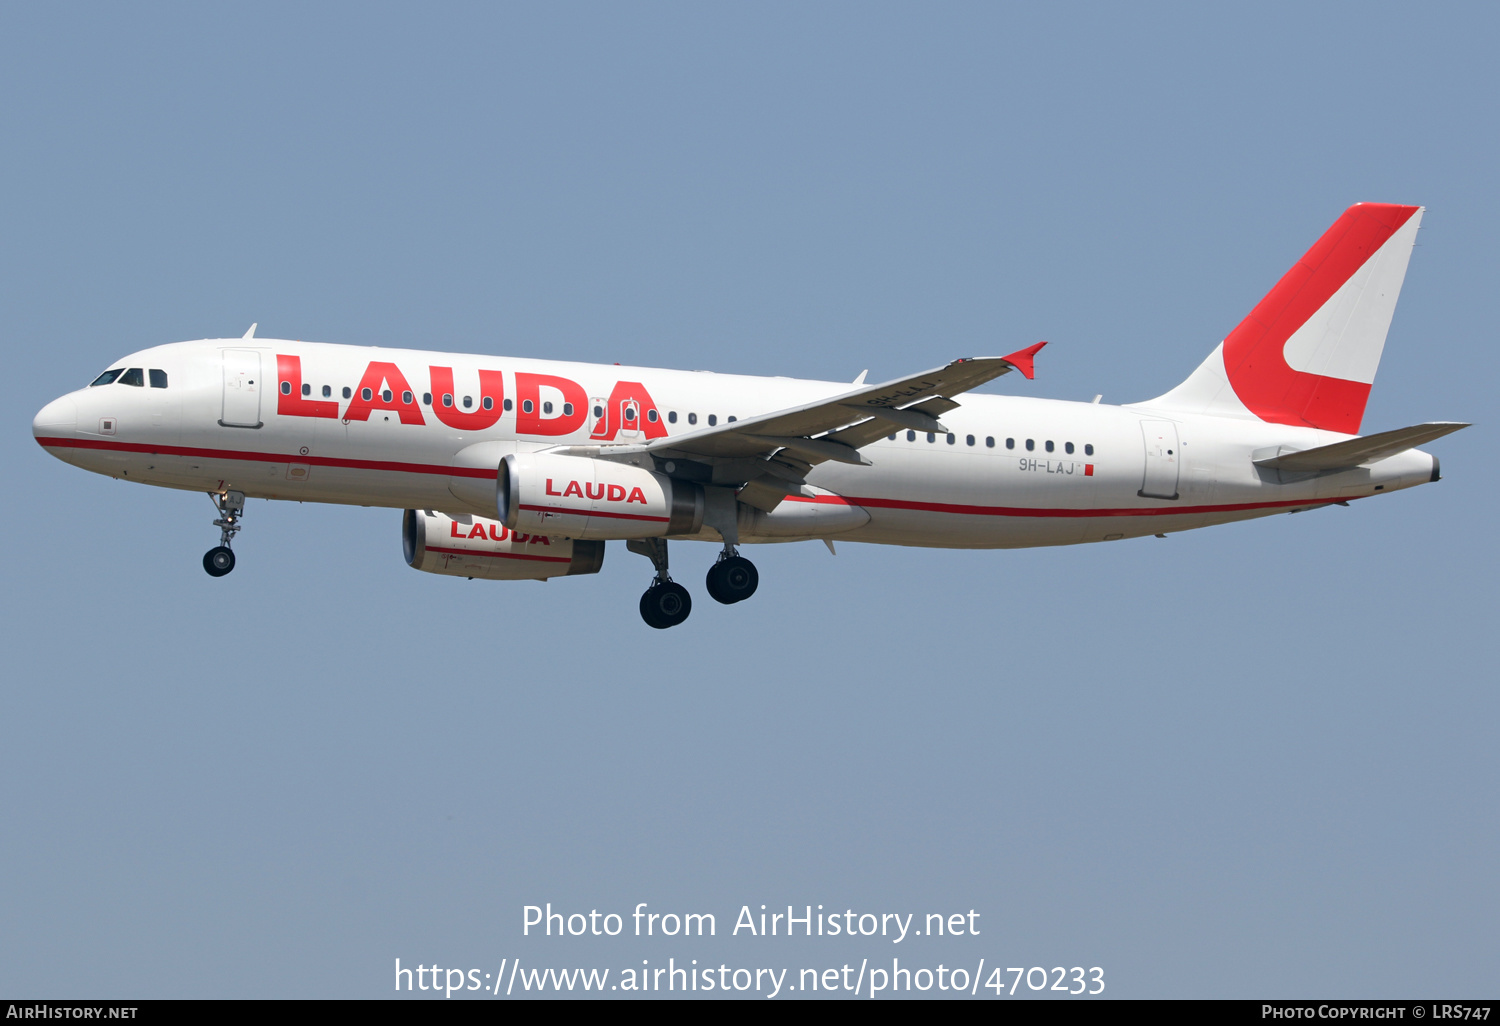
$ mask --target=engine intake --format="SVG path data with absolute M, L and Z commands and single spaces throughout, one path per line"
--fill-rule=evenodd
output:
M 703 525 L 704 495 L 701 486 L 672 479 L 663 474 L 630 465 L 586 457 L 552 455 L 544 453 L 509 454 L 501 461 L 497 482 L 497 508 L 502 523 L 512 531 L 538 532 L 577 539 L 626 539 L 697 533 Z
M 495 580 L 543 580 L 551 577 L 598 573 L 603 563 L 605 544 L 601 541 L 578 540 L 513 531 L 497 521 L 467 516 L 456 519 L 439 512 L 407 509 L 403 519 L 403 552 L 408 565 L 423 572 Z

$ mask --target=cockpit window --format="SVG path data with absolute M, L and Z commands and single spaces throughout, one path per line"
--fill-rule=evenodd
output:
M 112 384 L 123 372 L 123 368 L 117 368 L 106 371 L 91 383 L 90 387 Z
M 164 389 L 168 387 L 168 379 L 167 374 L 164 370 L 156 369 L 151 369 L 149 372 L 150 387 Z
M 119 383 L 136 387 L 144 387 L 145 382 L 143 372 L 141 368 L 129 368 L 119 379 Z

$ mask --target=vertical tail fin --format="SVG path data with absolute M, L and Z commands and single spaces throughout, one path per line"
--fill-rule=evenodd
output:
M 1357 434 L 1421 219 L 1422 207 L 1363 203 L 1350 206 L 1187 380 L 1167 394 L 1142 406 L 1244 418 Z

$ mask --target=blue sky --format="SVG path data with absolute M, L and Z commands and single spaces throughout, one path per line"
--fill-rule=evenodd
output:
M 41 996 L 382 996 L 396 959 L 487 969 L 505 957 L 606 968 L 690 957 L 742 965 L 831 965 L 894 952 L 868 941 L 523 939 L 521 906 L 714 911 L 725 928 L 743 904 L 983 913 L 981 937 L 926 939 L 920 963 L 1103 966 L 1112 996 L 1468 996 L 1493 989 L 1497 936 L 1494 478 L 1482 454 L 1493 445 L 1496 111 L 1495 8 L 1484 5 L 1046 5 L 271 5 L 12 5 L 0 10 L 0 302 L 13 396 L 0 438 L 8 545 L 0 636 L 10 660 L 0 696 L 0 993 Z M 32 413 L 129 351 L 165 341 L 240 334 L 255 320 L 265 336 L 845 379 L 868 367 L 873 380 L 1048 339 L 1034 383 L 1007 376 L 993 390 L 1068 399 L 1142 400 L 1182 380 L 1341 210 L 1362 199 L 1428 206 L 1364 428 L 1458 418 L 1477 426 L 1436 443 L 1444 482 L 1350 507 L 1119 545 L 979 554 L 810 543 L 756 549 L 760 592 L 735 608 L 701 601 L 682 629 L 650 632 L 634 611 L 649 566 L 614 545 L 598 578 L 511 584 L 426 578 L 400 561 L 399 511 L 251 503 L 233 576 L 210 581 L 198 560 L 216 537 L 205 498 L 93 477 L 47 457 L 30 438 Z M 712 548 L 681 547 L 673 570 L 699 593 Z

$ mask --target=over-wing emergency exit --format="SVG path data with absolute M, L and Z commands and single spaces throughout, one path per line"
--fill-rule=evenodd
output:
M 163 345 L 125 356 L 87 386 L 46 404 L 32 422 L 37 443 L 61 460 L 124 480 L 210 494 L 220 543 L 203 556 L 204 570 L 216 577 L 232 572 L 247 497 L 402 508 L 401 540 L 407 564 L 422 571 L 468 578 L 532 580 L 597 573 L 612 540 L 651 560 L 654 575 L 639 604 L 643 620 L 656 629 L 681 624 L 691 612 L 691 594 L 669 573 L 669 541 L 703 541 L 718 546 L 704 588 L 718 603 L 735 604 L 755 594 L 759 576 L 741 546 L 806 539 L 971 549 L 1058 545 L 1152 535 L 1331 505 L 1438 480 L 1438 459 L 1414 448 L 1467 425 L 1445 421 L 1358 435 L 1422 212 L 1413 206 L 1358 204 L 1348 209 L 1181 385 L 1156 399 L 1123 406 L 977 394 L 971 390 L 1015 369 L 1031 379 L 1041 341 L 1003 357 L 969 358 L 874 385 L 759 377 L 260 339 L 255 335 Z

